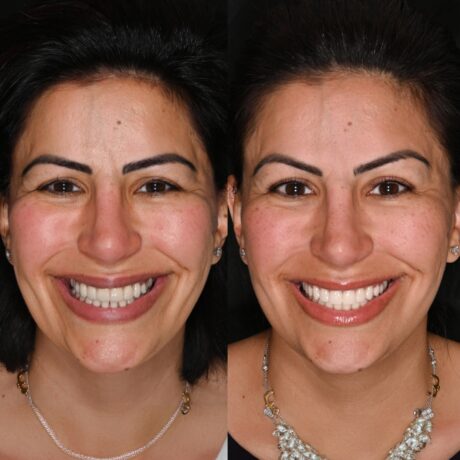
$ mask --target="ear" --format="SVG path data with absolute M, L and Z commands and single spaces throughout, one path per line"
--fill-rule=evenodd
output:
M 455 193 L 455 211 L 453 217 L 453 226 L 451 230 L 449 244 L 449 251 L 447 257 L 447 262 L 452 263 L 458 260 L 460 255 L 460 187 L 457 187 Z M 457 251 L 451 250 L 456 247 L 459 249 Z
M 9 248 L 10 242 L 9 224 L 8 209 L 8 205 L 7 201 L 4 197 L 0 197 L 0 235 L 3 241 L 5 248 Z
M 234 232 L 240 247 L 244 247 L 244 238 L 242 234 L 241 215 L 241 195 L 238 191 L 236 178 L 232 175 L 228 177 L 227 186 L 227 202 L 233 224 Z
M 221 190 L 218 194 L 217 222 L 217 226 L 214 235 L 214 248 L 222 248 L 225 242 L 228 232 L 228 211 L 227 209 L 225 192 Z M 220 259 L 220 255 L 214 254 L 213 257 L 213 263 L 217 263 Z

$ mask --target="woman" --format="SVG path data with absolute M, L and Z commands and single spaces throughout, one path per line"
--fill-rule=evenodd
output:
M 272 329 L 234 345 L 229 354 L 229 430 L 235 441 L 229 451 L 229 458 L 289 459 L 448 459 L 460 452 L 460 345 L 427 332 L 427 316 L 447 264 L 459 259 L 460 220 L 459 185 L 460 60 L 459 53 L 445 34 L 399 0 L 385 2 L 371 1 L 306 0 L 285 2 L 262 21 L 244 50 L 236 87 L 236 140 L 241 162 L 229 184 L 229 202 L 242 260 L 247 263 L 256 295 Z
M 0 457 L 20 459 L 109 458 L 215 459 L 225 437 L 226 423 L 221 314 L 217 288 L 206 281 L 211 267 L 220 260 L 226 233 L 226 209 L 220 192 L 225 180 L 221 156 L 225 134 L 225 66 L 222 59 L 221 39 L 215 33 L 219 11 L 204 2 L 74 1 L 43 2 L 2 29 L 0 54 L 1 234 L 6 255 L 3 261 L 0 310 L 0 358 L 6 369 L 1 371 Z

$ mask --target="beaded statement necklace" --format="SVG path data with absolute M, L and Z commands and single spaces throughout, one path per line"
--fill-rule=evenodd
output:
M 314 447 L 300 439 L 293 427 L 288 424 L 280 415 L 280 411 L 275 402 L 275 394 L 269 383 L 268 375 L 269 369 L 269 338 L 265 345 L 262 368 L 264 383 L 264 414 L 271 419 L 275 427 L 272 435 L 278 439 L 279 460 L 329 460 L 324 456 L 317 452 Z M 439 379 L 436 373 L 436 358 L 433 348 L 429 345 L 428 352 L 431 361 L 432 377 L 432 387 L 428 394 L 426 407 L 414 409 L 414 419 L 406 429 L 402 440 L 390 450 L 385 460 L 414 460 L 416 456 L 431 440 L 432 422 L 434 415 L 432 408 L 432 403 L 440 388 Z
M 145 444 L 138 448 L 116 456 L 110 457 L 95 457 L 79 453 L 72 450 L 63 445 L 43 415 L 35 404 L 32 398 L 28 376 L 28 370 L 26 369 L 17 373 L 17 386 L 21 393 L 25 395 L 28 403 L 38 420 L 47 434 L 58 448 L 68 456 L 81 460 L 126 460 L 134 458 L 138 456 L 156 443 L 167 431 L 181 412 L 184 415 L 188 414 L 191 408 L 190 389 L 190 385 L 186 382 L 180 401 L 174 412 L 160 430 Z

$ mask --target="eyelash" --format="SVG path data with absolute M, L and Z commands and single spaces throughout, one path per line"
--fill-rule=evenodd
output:
M 296 179 L 287 179 L 272 185 L 269 189 L 269 193 L 275 193 L 279 195 L 288 197 L 292 198 L 306 196 L 311 195 L 314 193 L 311 187 L 303 181 Z M 286 188 L 290 186 L 294 188 L 294 189 L 290 191 Z M 310 190 L 306 193 L 305 192 L 306 190 Z M 284 190 L 280 190 L 283 188 L 284 186 Z
M 141 187 L 137 189 L 136 193 L 143 193 L 151 195 L 159 195 L 172 192 L 180 191 L 181 189 L 180 187 L 170 182 L 164 180 L 158 179 L 151 179 L 144 183 Z M 149 185 L 153 185 L 157 188 L 160 187 L 160 190 L 154 190 L 150 191 L 146 189 Z M 146 190 L 141 190 L 144 189 Z
M 372 196 L 393 197 L 397 196 L 413 191 L 414 187 L 402 180 L 391 177 L 380 179 L 375 183 L 373 184 L 371 189 L 368 194 Z M 399 189 L 394 193 L 372 193 L 376 188 L 387 185 L 386 186 L 396 185 Z M 401 191 L 401 187 L 403 188 Z
M 413 191 L 414 187 L 398 178 L 388 177 L 387 178 L 379 179 L 378 182 L 374 183 L 368 195 L 372 196 L 393 197 L 401 195 L 405 193 Z M 293 198 L 312 195 L 314 193 L 311 187 L 303 181 L 296 179 L 287 179 L 272 185 L 269 189 L 269 193 L 275 193 L 282 196 Z M 394 185 L 398 186 L 398 190 L 394 192 L 390 190 L 390 193 L 373 193 L 373 191 L 379 187 L 384 186 L 390 187 Z M 285 188 L 290 186 L 294 188 L 290 191 Z
M 39 186 L 37 191 L 49 193 L 54 195 L 63 196 L 81 193 L 83 189 L 70 180 L 66 179 L 56 179 Z M 53 190 L 52 187 L 58 185 L 63 186 L 64 190 Z M 66 190 L 67 186 L 74 190 Z

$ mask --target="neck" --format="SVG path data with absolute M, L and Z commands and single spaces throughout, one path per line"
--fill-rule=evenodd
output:
M 430 378 L 431 370 L 428 354 L 428 341 L 425 324 L 422 324 L 407 340 L 394 349 L 390 350 L 370 367 L 350 374 L 332 374 L 319 369 L 307 358 L 291 348 L 276 332 L 272 332 L 271 343 L 269 380 L 276 394 L 276 402 L 281 411 L 281 415 L 298 431 L 299 435 L 332 458 L 340 458 L 340 450 L 346 445 L 351 448 L 347 458 L 377 458 L 394 445 L 402 439 L 403 431 L 412 420 L 414 408 L 425 407 L 427 400 L 427 392 L 430 388 L 431 382 Z M 382 439 L 376 442 L 375 433 L 382 433 Z M 350 433 L 356 433 L 356 443 L 350 439 Z M 363 456 L 363 452 L 374 452 L 370 457 Z M 299 411 L 299 406 L 308 409 Z M 381 440 L 381 447 L 377 445 Z
M 160 429 L 178 406 L 184 384 L 180 381 L 179 372 L 182 359 L 183 331 L 178 335 L 153 357 L 133 369 L 111 374 L 99 374 L 82 367 L 79 362 L 66 352 L 56 346 L 39 333 L 37 337 L 35 350 L 29 373 L 30 388 L 34 401 L 65 445 L 77 451 L 106 456 L 120 453 L 141 446 Z M 99 454 L 96 446 L 102 446 Z

